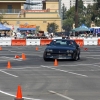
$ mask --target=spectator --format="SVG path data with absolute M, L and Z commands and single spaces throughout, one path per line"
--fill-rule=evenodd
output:
M 8 36 L 7 35 L 5 31 L 4 33 L 4 37 Z
M 66 37 L 62 32 L 62 39 L 65 39 Z
M 1 34 L 0 32 L 0 36 L 1 38 Z
M 53 38 L 54 34 L 52 33 L 51 32 L 50 37 Z
M 17 39 L 17 35 L 14 31 L 14 38 Z

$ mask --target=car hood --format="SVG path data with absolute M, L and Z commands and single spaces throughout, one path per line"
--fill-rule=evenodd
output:
M 45 49 L 56 49 L 65 50 L 63 49 L 68 50 L 75 50 L 77 48 L 73 47 L 63 46 L 49 46 Z

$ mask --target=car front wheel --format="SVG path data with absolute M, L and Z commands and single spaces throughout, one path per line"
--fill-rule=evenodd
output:
M 46 58 L 42 58 L 45 60 L 43 61 L 48 61 L 48 59 Z
M 74 54 L 74 56 L 73 60 L 76 61 L 80 59 L 80 58 L 79 54 L 75 53 L 77 54 Z
M 80 60 L 80 54 L 78 54 L 78 60 Z
M 48 57 L 47 59 L 44 51 L 43 57 L 44 61 L 48 61 Z

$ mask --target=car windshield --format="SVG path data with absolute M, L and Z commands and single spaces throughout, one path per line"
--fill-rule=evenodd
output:
M 75 45 L 74 41 L 68 40 L 53 40 L 50 44 L 50 45 L 59 46 L 69 46 L 74 47 Z

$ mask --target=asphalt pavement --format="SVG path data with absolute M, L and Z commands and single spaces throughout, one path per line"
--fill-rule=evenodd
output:
M 20 85 L 22 89 L 22 93 L 24 100 L 100 100 L 100 47 L 98 46 L 85 46 L 81 48 L 81 59 L 77 61 L 67 60 L 59 60 L 58 62 L 58 66 L 54 66 L 54 62 L 53 60 L 45 62 L 43 59 L 43 52 L 45 48 L 45 46 L 38 46 L 38 51 L 35 50 L 36 46 L 2 46 L 2 50 L 0 52 L 0 100 L 13 100 L 16 96 L 18 85 Z M 26 56 L 26 60 L 22 60 L 21 56 L 23 52 Z M 7 68 L 8 61 L 10 61 L 11 66 L 10 67 L 12 68 Z M 20 58 L 16 59 L 15 56 L 16 55 L 20 56 Z

